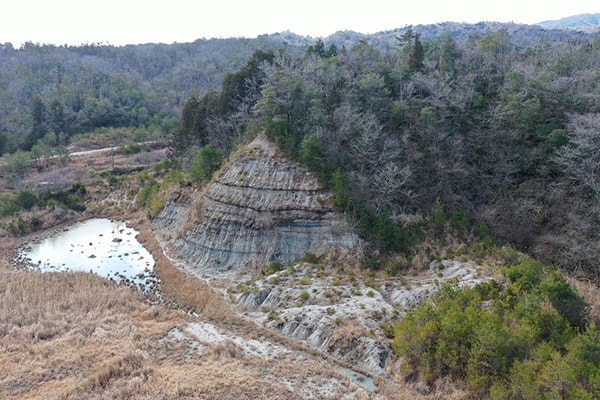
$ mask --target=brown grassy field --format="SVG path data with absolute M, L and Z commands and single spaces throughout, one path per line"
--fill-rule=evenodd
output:
M 3 260 L 0 270 L 0 391 L 3 399 L 245 399 L 301 398 L 283 384 L 307 378 L 306 370 L 314 377 L 328 378 L 332 374 L 326 365 L 311 361 L 308 365 L 297 365 L 287 360 L 269 361 L 244 354 L 232 344 L 211 346 L 202 356 L 190 351 L 184 343 L 166 341 L 167 333 L 175 327 L 183 325 L 192 318 L 183 313 L 169 310 L 162 306 L 151 306 L 145 303 L 141 295 L 127 288 L 115 286 L 105 279 L 86 273 L 47 273 L 14 271 Z M 353 398 L 362 398 L 360 389 Z M 340 385 L 340 395 L 348 390 Z

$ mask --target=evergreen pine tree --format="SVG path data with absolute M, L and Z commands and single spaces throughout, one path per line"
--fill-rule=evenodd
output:
M 421 43 L 419 38 L 420 36 L 419 34 L 415 34 L 414 38 L 414 42 L 410 50 L 408 62 L 409 67 L 411 71 L 421 71 L 423 68 L 424 54 L 424 50 Z

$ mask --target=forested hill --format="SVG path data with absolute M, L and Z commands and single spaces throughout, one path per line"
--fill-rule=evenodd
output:
M 176 125 L 181 104 L 194 92 L 200 95 L 219 87 L 225 75 L 243 65 L 257 48 L 278 48 L 279 43 L 267 38 L 257 39 L 222 39 L 198 40 L 192 43 L 131 45 L 122 47 L 92 44 L 78 47 L 43 45 L 28 43 L 17 49 L 9 44 L 0 45 L 0 154 L 20 148 L 28 149 L 50 131 L 56 133 L 64 144 L 72 134 L 92 131 L 101 127 L 152 127 L 166 132 Z
M 552 20 L 540 22 L 536 24 L 542 27 L 552 29 L 560 28 L 577 29 L 581 29 L 600 28 L 600 12 L 595 14 L 581 14 L 568 17 L 557 20 Z
M 349 48 L 360 41 L 367 41 L 369 45 L 380 50 L 389 50 L 395 48 L 398 43 L 396 38 L 400 37 L 410 30 L 421 35 L 421 39 L 425 41 L 431 41 L 447 35 L 455 41 L 465 41 L 485 34 L 486 32 L 504 30 L 511 36 L 511 43 L 520 48 L 535 46 L 541 43 L 552 43 L 570 40 L 579 40 L 588 37 L 588 33 L 572 30 L 554 29 L 550 27 L 512 23 L 505 23 L 489 21 L 472 24 L 457 22 L 444 22 L 435 24 L 407 26 L 388 31 L 384 31 L 371 34 L 367 34 L 351 31 L 340 31 L 321 39 L 326 43 L 336 45 L 339 49 L 343 46 Z M 311 44 L 317 39 L 298 35 L 291 32 L 282 32 L 267 36 L 272 39 L 281 40 L 291 44 L 305 46 Z
M 454 40 L 449 33 L 432 40 L 424 40 L 414 27 L 394 37 L 395 46 L 389 49 L 364 40 L 342 47 L 318 39 L 302 52 L 255 53 L 249 63 L 226 80 L 221 91 L 202 97 L 192 97 L 183 107 L 181 124 L 172 137 L 172 149 L 183 165 L 202 166 L 215 149 L 224 154 L 262 129 L 290 157 L 297 159 L 317 173 L 322 183 L 337 193 L 335 204 L 344 209 L 367 240 L 379 249 L 374 254 L 401 253 L 414 257 L 412 245 L 422 239 L 414 222 L 422 218 L 443 227 L 448 215 L 459 226 L 468 226 L 467 220 L 483 222 L 476 231 L 485 236 L 485 224 L 501 244 L 509 243 L 569 270 L 587 272 L 600 279 L 596 261 L 599 257 L 600 165 L 598 161 L 600 121 L 600 37 L 576 32 L 569 40 L 530 38 L 535 45 L 519 45 L 507 29 L 489 30 L 464 40 Z
M 174 128 L 182 104 L 193 92 L 202 97 L 207 91 L 218 88 L 227 73 L 234 71 L 246 62 L 255 50 L 286 48 L 286 52 L 298 54 L 316 40 L 287 32 L 250 39 L 221 39 L 199 40 L 192 43 L 131 45 L 122 47 L 94 44 L 76 47 L 45 45 L 27 43 L 17 50 L 9 44 L 0 45 L 0 154 L 18 149 L 28 149 L 49 132 L 57 134 L 45 142 L 65 144 L 72 134 L 91 131 L 105 127 L 151 127 L 155 130 L 166 132 Z M 454 40 L 463 41 L 483 35 L 487 32 L 503 29 L 511 36 L 511 43 L 523 48 L 543 42 L 548 43 L 568 40 L 585 40 L 585 33 L 543 29 L 533 26 L 487 22 L 475 24 L 449 23 L 414 26 L 412 31 L 420 34 L 423 41 L 433 40 L 447 34 Z M 338 32 L 325 39 L 325 43 L 349 49 L 362 39 L 378 50 L 391 51 L 398 46 L 398 38 L 405 34 L 411 26 L 395 30 L 367 35 L 351 32 Z

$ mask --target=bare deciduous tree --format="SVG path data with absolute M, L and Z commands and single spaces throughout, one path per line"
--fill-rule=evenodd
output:
M 571 177 L 573 181 L 591 191 L 595 199 L 596 206 L 600 206 L 600 114 L 588 114 L 584 115 L 571 115 L 567 129 L 570 139 L 570 143 L 559 148 L 556 153 L 558 162 Z

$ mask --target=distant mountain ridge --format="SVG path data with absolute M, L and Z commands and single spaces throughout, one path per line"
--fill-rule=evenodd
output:
M 534 24 L 542 27 L 552 29 L 562 29 L 566 28 L 573 29 L 600 28 L 600 13 L 591 14 L 587 13 L 585 14 L 580 14 L 563 18 L 556 20 L 550 20 L 541 22 Z
M 382 50 L 392 50 L 397 44 L 397 38 L 410 29 L 420 34 L 422 40 L 434 40 L 446 34 L 456 41 L 466 41 L 472 36 L 484 35 L 486 32 L 504 29 L 511 35 L 511 42 L 520 47 L 526 47 L 545 42 L 556 42 L 560 41 L 585 38 L 589 33 L 575 30 L 566 30 L 558 28 L 543 27 L 538 24 L 531 25 L 508 22 L 483 21 L 476 23 L 452 22 L 443 22 L 434 24 L 418 25 L 410 25 L 392 30 L 366 34 L 349 30 L 336 32 L 326 37 L 320 37 L 327 45 L 334 44 L 339 47 L 344 46 L 349 48 L 360 41 L 366 41 L 373 47 Z M 307 36 L 302 36 L 289 31 L 258 36 L 265 39 L 283 41 L 293 45 L 304 46 L 312 44 L 318 38 Z

